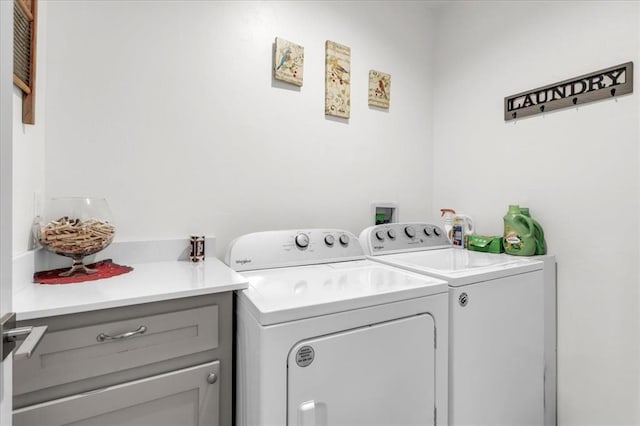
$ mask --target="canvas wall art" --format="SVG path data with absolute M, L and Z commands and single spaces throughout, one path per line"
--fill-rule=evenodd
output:
M 370 105 L 388 109 L 390 105 L 390 85 L 391 75 L 375 70 L 369 70 L 369 85 L 368 104 Z
M 326 67 L 325 71 L 326 75 L 325 86 L 325 114 L 349 119 L 350 113 L 350 48 L 346 46 L 326 40 Z
M 304 47 L 276 36 L 274 54 L 274 78 L 279 80 L 299 86 L 303 86 Z

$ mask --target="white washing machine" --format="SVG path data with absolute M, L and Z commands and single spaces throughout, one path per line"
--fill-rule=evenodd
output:
M 262 232 L 244 235 L 231 242 L 226 254 L 225 263 L 249 279 L 249 288 L 236 293 L 236 424 L 263 426 L 357 426 L 447 425 L 448 286 L 445 281 L 366 260 L 356 235 L 340 230 L 310 229 Z
M 449 312 L 449 423 L 456 426 L 469 425 L 540 426 L 545 424 L 544 399 L 545 382 L 544 301 L 544 283 L 543 262 L 526 258 L 497 254 L 480 253 L 452 247 L 441 228 L 427 223 L 394 223 L 375 226 L 363 230 L 360 236 L 361 245 L 370 259 L 410 271 L 446 280 L 450 287 Z

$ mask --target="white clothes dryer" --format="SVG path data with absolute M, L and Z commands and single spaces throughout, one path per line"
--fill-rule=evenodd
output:
M 360 242 L 369 258 L 382 263 L 425 275 L 446 280 L 450 287 L 449 310 L 449 421 L 450 425 L 499 426 L 540 426 L 544 424 L 545 355 L 544 330 L 544 283 L 543 262 L 501 254 L 480 253 L 452 247 L 443 230 L 437 226 L 425 223 L 394 223 L 369 227 L 361 232 Z
M 244 235 L 231 242 L 226 253 L 225 263 L 248 279 L 250 287 L 236 294 L 236 424 L 262 426 L 332 426 L 447 425 L 448 299 L 446 281 L 391 267 L 366 259 L 356 236 L 346 231 L 330 229 L 309 229 L 262 232 Z

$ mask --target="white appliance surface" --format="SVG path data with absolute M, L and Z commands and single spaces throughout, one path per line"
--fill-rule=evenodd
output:
M 448 303 L 448 284 L 443 280 L 403 270 L 365 259 L 357 238 L 353 234 L 339 230 L 296 230 L 249 234 L 232 241 L 225 261 L 249 280 L 249 288 L 236 292 L 237 310 L 236 421 L 238 425 L 282 426 L 435 425 L 447 425 Z
M 449 302 L 449 405 L 449 420 L 451 425 L 504 426 L 522 425 L 535 426 L 544 425 L 544 389 L 545 381 L 543 278 L 543 271 L 534 272 L 494 279 L 465 286 L 451 288 Z
M 306 340 L 296 345 L 290 353 L 288 363 L 289 368 L 288 383 L 289 396 L 288 407 L 288 417 L 291 423 L 299 425 L 357 425 L 368 426 L 413 425 L 434 424 L 435 380 L 434 320 L 429 314 L 423 314 Z M 313 348 L 316 360 L 304 368 L 297 364 L 299 353 L 305 353 Z M 388 399 L 391 393 L 393 400 Z
M 267 325 L 355 309 L 440 293 L 448 293 L 447 282 L 438 279 L 404 271 L 368 260 L 354 261 L 243 272 L 242 275 L 249 280 L 249 287 L 245 290 L 238 292 L 238 297 L 246 299 L 248 308 L 260 324 Z
M 530 258 L 468 251 L 462 248 L 452 248 L 440 227 L 424 223 L 397 223 L 370 227 L 361 232 L 360 242 L 369 258 L 401 269 L 447 280 L 449 284 L 449 425 L 500 426 L 524 425 L 537 426 L 545 424 L 545 344 L 544 263 Z
M 481 281 L 543 269 L 543 262 L 501 254 L 480 253 L 458 248 L 446 248 L 442 249 L 418 251 L 376 256 L 375 260 L 391 265 L 400 266 L 408 270 L 442 278 L 448 281 L 451 286 L 458 286 Z

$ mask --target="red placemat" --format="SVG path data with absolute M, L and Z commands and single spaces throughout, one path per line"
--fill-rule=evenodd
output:
M 64 268 L 46 271 L 42 271 L 34 273 L 34 283 L 47 284 L 61 284 L 76 283 L 97 280 L 112 277 L 130 272 L 133 268 L 129 266 L 120 265 L 113 263 L 112 259 L 107 259 L 86 266 L 89 268 L 98 270 L 97 272 L 90 274 L 79 272 L 72 276 L 64 277 L 59 276 L 60 273 L 69 270 L 69 268 Z

